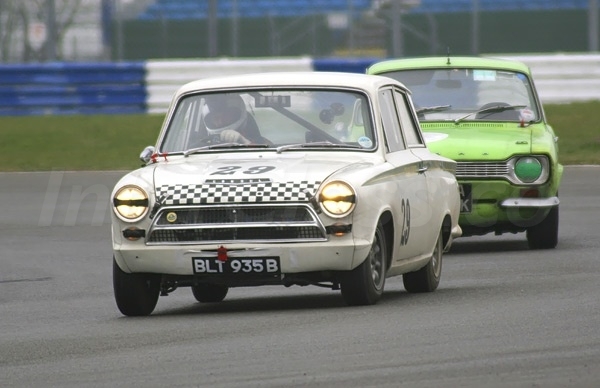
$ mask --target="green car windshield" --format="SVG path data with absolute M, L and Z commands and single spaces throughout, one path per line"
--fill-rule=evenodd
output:
M 464 121 L 513 121 L 529 123 L 538 121 L 540 117 L 540 112 L 530 80 L 526 74 L 503 70 L 463 68 L 445 68 L 443 69 L 427 69 L 394 71 L 383 74 L 404 83 L 411 91 L 414 103 L 421 122 L 450 120 L 459 122 Z

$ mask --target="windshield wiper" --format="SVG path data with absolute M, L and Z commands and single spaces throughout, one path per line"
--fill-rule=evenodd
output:
M 496 105 L 490 107 L 478 110 L 470 113 L 454 120 L 454 123 L 457 124 L 461 121 L 471 116 L 476 115 L 482 113 L 502 112 L 508 110 L 521 109 L 527 107 L 527 105 Z
M 271 147 L 267 144 L 252 144 L 230 143 L 223 143 L 219 144 L 215 144 L 190 149 L 183 152 L 184 158 L 192 154 L 200 152 L 205 150 L 222 149 L 248 148 L 267 148 Z
M 284 146 L 277 147 L 276 151 L 279 153 L 290 149 L 309 148 L 325 147 L 326 148 L 344 148 L 359 149 L 363 149 L 360 146 L 342 143 L 334 143 L 327 141 L 323 141 L 321 142 L 303 143 L 283 145 Z
M 416 113 L 419 114 L 431 112 L 435 112 L 447 110 L 447 109 L 451 108 L 451 105 L 438 105 L 440 106 L 421 107 L 423 108 L 416 109 Z

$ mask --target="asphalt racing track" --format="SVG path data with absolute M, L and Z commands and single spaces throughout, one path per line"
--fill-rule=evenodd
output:
M 88 172 L 0 173 L 0 387 L 285 387 L 296 386 L 317 387 L 597 387 L 600 382 L 600 167 L 567 167 L 560 191 L 561 199 L 559 245 L 555 250 L 528 251 L 524 234 L 459 238 L 450 253 L 445 255 L 440 288 L 432 294 L 406 294 L 400 278 L 389 279 L 383 301 L 372 307 L 345 307 L 339 292 L 313 287 L 273 287 L 233 289 L 223 303 L 215 305 L 197 304 L 187 288 L 161 298 L 153 315 L 145 318 L 125 318 L 117 311 L 112 294 L 109 196 L 112 187 L 124 172 Z

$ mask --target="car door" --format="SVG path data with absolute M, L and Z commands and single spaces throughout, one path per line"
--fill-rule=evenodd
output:
M 434 219 L 432 215 L 442 214 L 442 210 L 437 207 L 446 202 L 438 198 L 442 193 L 442 175 L 446 175 L 441 167 L 438 158 L 427 148 L 418 124 L 418 120 L 412 108 L 412 102 L 409 96 L 406 92 L 395 89 L 394 94 L 396 105 L 399 115 L 401 129 L 407 143 L 407 147 L 421 162 L 420 167 L 421 175 L 425 180 L 425 189 L 418 197 L 418 208 L 422 213 L 422 221 L 426 226 L 423 230 L 422 239 L 424 246 L 432 247 L 439 233 L 438 220 Z
M 423 251 L 423 235 L 427 234 L 428 223 L 427 218 L 429 212 L 427 201 L 427 182 L 422 170 L 423 164 L 420 158 L 408 148 L 401 127 L 399 112 L 394 99 L 394 89 L 386 88 L 379 91 L 381 119 L 383 124 L 386 152 L 386 159 L 391 166 L 394 183 L 393 187 L 395 199 L 392 204 L 395 218 L 395 245 L 392 267 L 402 261 L 420 255 Z

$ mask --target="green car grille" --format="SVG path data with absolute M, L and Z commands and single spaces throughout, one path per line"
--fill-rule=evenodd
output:
M 456 169 L 456 178 L 482 178 L 497 177 L 506 178 L 509 174 L 509 165 L 505 162 L 457 162 Z

